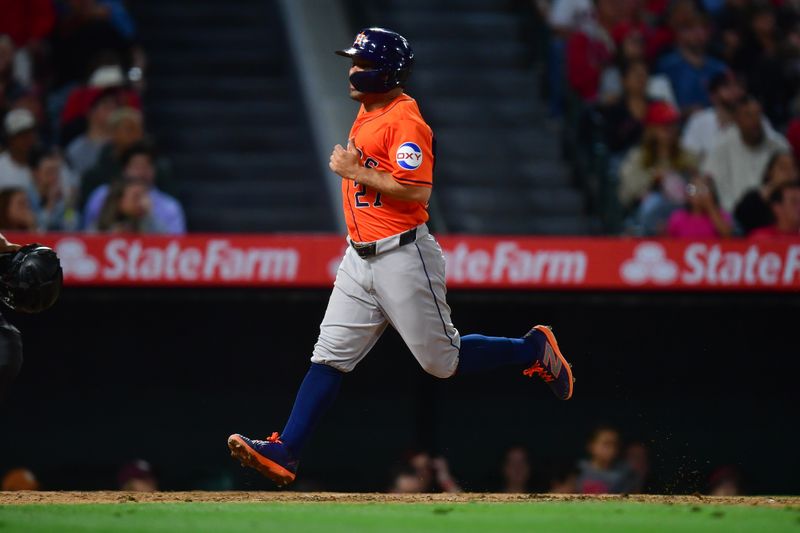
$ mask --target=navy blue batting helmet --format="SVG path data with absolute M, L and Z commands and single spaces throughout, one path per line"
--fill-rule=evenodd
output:
M 358 91 L 368 93 L 383 93 L 404 85 L 410 73 L 414 58 L 413 50 L 407 40 L 396 32 L 382 28 L 374 27 L 361 30 L 356 37 L 352 46 L 343 50 L 336 51 L 336 54 L 346 57 L 362 59 L 371 63 L 373 67 L 363 71 L 354 73 L 350 78 L 351 83 Z

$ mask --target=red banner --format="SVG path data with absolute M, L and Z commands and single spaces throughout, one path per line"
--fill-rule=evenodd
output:
M 669 240 L 641 240 L 610 238 L 539 238 L 459 237 L 449 236 L 440 239 L 447 261 L 447 275 L 449 288 L 507 289 L 610 290 L 743 290 L 800 291 L 800 239 L 763 242 L 740 240 L 710 241 Z M 53 247 L 61 258 L 66 284 L 74 286 L 199 286 L 330 287 L 346 245 L 343 237 L 328 235 L 193 235 L 181 237 L 65 234 L 32 235 L 8 234 L 10 241 L 22 243 L 36 241 Z

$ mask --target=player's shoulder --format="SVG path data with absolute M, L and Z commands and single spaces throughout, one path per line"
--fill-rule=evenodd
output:
M 431 131 L 430 127 L 425 120 L 415 99 L 404 93 L 398 100 L 393 108 L 390 112 L 391 116 L 387 121 L 392 129 L 402 130 L 409 129 Z

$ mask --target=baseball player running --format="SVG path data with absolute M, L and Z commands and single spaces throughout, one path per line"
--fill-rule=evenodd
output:
M 451 319 L 451 311 L 446 301 L 445 263 L 441 248 L 426 226 L 428 205 L 433 183 L 435 140 L 431 129 L 425 122 L 414 99 L 403 91 L 415 57 L 407 40 L 395 32 L 380 28 L 367 28 L 358 33 L 352 46 L 335 53 L 351 59 L 349 96 L 362 104 L 349 134 L 347 146 L 336 145 L 330 157 L 330 168 L 342 178 L 342 195 L 349 245 L 339 268 L 308 371 L 300 387 L 290 416 L 282 433 L 275 432 L 265 440 L 254 440 L 235 433 L 227 439 L 232 456 L 282 486 L 295 480 L 301 453 L 319 420 L 334 401 L 344 375 L 356 367 L 391 323 L 425 371 L 439 378 L 485 371 L 504 366 L 521 370 L 525 377 L 539 376 L 560 400 L 569 400 L 573 391 L 573 375 L 549 327 L 537 325 L 521 338 L 501 338 L 478 335 L 460 336 Z

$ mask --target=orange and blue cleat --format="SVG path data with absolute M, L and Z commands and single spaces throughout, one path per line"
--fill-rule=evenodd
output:
M 284 443 L 279 439 L 279 434 L 275 432 L 265 440 L 258 440 L 250 439 L 239 434 L 233 434 L 228 439 L 228 446 L 232 456 L 244 466 L 250 467 L 272 480 L 279 486 L 284 486 L 294 481 L 299 463 L 291 454 Z
M 533 362 L 532 366 L 524 370 L 523 374 L 528 377 L 538 376 L 549 386 L 554 394 L 561 400 L 568 400 L 572 397 L 574 380 L 572 373 L 571 366 L 563 356 L 550 326 L 536 325 L 523 338 L 529 338 L 535 330 L 545 335 L 544 347 L 540 356 Z

